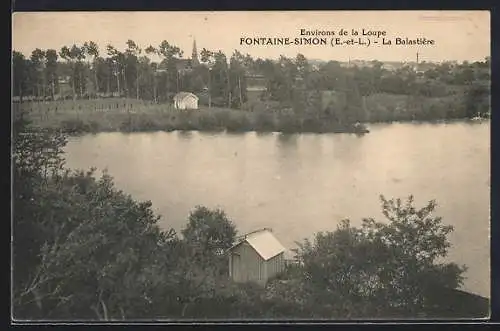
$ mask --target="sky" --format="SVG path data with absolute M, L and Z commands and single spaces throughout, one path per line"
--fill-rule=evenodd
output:
M 345 61 L 349 60 L 415 61 L 417 51 L 420 61 L 440 62 L 445 61 L 474 61 L 481 60 L 490 55 L 490 11 L 291 11 L 241 12 L 62 12 L 14 13 L 12 17 L 12 48 L 28 56 L 34 48 L 59 50 L 64 45 L 80 45 L 89 40 L 95 41 L 103 54 L 108 43 L 121 50 L 125 49 L 127 40 L 132 39 L 142 48 L 159 45 L 163 39 L 179 47 L 184 51 L 184 57 L 190 57 L 194 38 L 198 49 L 220 50 L 229 55 L 236 49 L 245 54 L 263 58 L 278 58 L 281 54 L 293 58 L 300 52 L 309 59 Z M 373 44 L 369 47 L 359 46 L 330 46 L 330 39 L 335 37 L 327 36 L 328 46 L 274 46 L 240 45 L 240 38 L 277 37 L 301 38 L 300 29 L 333 31 L 346 30 L 386 31 L 385 39 L 394 41 L 392 45 Z M 393 45 L 396 37 L 412 39 L 422 37 L 435 40 L 435 46 L 409 46 Z

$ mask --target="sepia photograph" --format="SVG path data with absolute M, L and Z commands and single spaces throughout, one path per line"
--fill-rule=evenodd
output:
M 453 320 L 490 318 L 490 126 L 491 106 L 490 11 L 374 11 L 298 11 L 16 12 L 12 14 L 12 141 L 11 322 L 119 322 L 288 321 Z

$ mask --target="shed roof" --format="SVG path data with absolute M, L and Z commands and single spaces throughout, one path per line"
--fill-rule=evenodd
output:
M 244 236 L 242 240 L 231 248 L 235 248 L 244 242 L 246 242 L 251 245 L 255 250 L 264 260 L 268 260 L 273 257 L 285 251 L 286 249 L 268 229 L 264 229 L 262 230 L 256 231 Z
M 184 99 L 188 97 L 194 97 L 195 99 L 199 99 L 198 98 L 195 94 L 188 92 L 178 92 L 174 97 L 175 100 L 180 100 Z

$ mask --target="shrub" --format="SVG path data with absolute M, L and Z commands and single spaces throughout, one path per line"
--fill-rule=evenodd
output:
M 277 129 L 281 132 L 288 133 L 301 132 L 302 130 L 300 120 L 293 116 L 287 115 L 280 115 L 278 119 Z
M 275 131 L 275 127 L 274 116 L 273 114 L 266 113 L 264 112 L 260 112 L 256 114 L 254 125 L 255 130 L 260 131 Z
M 76 133 L 87 132 L 91 131 L 91 129 L 88 124 L 84 123 L 81 119 L 67 119 L 69 120 L 65 120 L 61 121 L 61 124 L 62 130 L 68 133 Z
M 198 122 L 198 126 L 200 130 L 219 130 L 220 126 L 218 120 L 214 114 L 210 113 L 202 113 L 199 115 Z
M 225 124 L 227 131 L 232 132 L 240 132 L 249 131 L 251 128 L 251 124 L 249 120 L 246 116 L 242 115 L 238 115 L 234 116 L 229 116 Z

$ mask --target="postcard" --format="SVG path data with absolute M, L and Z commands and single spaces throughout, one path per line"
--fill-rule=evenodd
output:
M 490 315 L 490 15 L 488 11 L 245 11 L 101 12 L 19 12 L 12 15 L 13 208 L 12 231 L 12 320 L 17 321 L 241 321 L 483 319 Z

